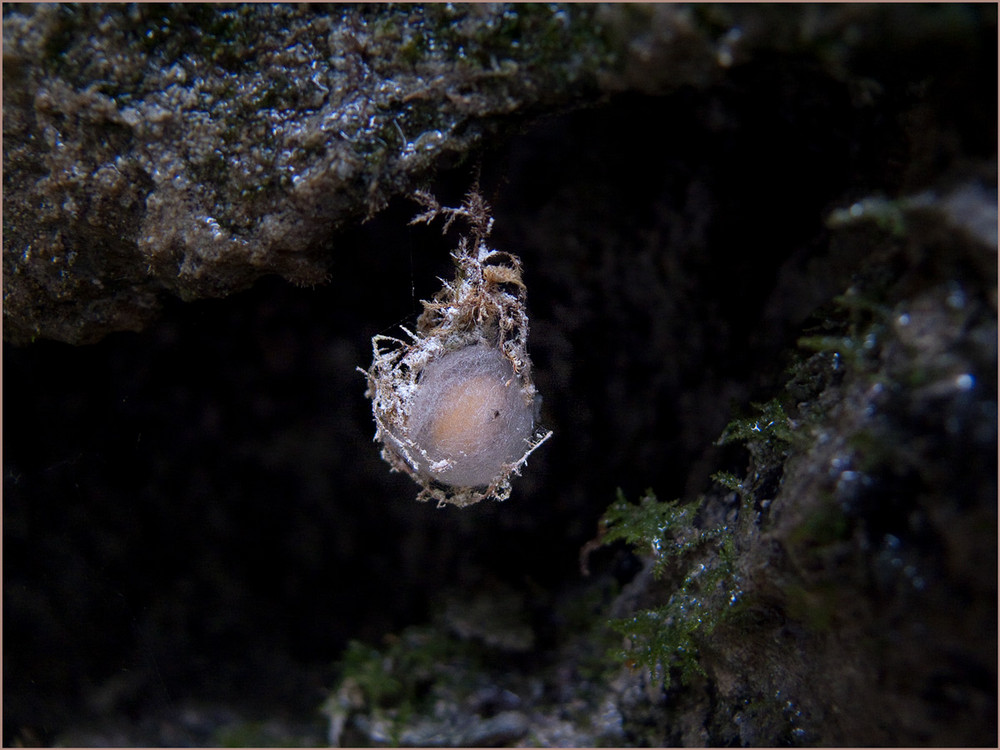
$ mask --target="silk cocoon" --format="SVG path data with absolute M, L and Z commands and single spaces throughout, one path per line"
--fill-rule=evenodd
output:
M 485 345 L 475 345 L 451 352 L 429 363 L 422 373 L 414 397 L 408 430 L 411 441 L 420 451 L 419 470 L 424 476 L 452 486 L 469 487 L 489 485 L 503 472 L 505 466 L 516 462 L 529 447 L 534 425 L 532 410 L 523 397 L 520 380 L 515 374 L 511 363 L 497 350 Z

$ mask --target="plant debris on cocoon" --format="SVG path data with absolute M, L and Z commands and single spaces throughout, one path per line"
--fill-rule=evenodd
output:
M 528 325 L 520 261 L 514 254 L 492 250 L 484 243 L 494 224 L 485 200 L 473 189 L 459 208 L 442 207 L 431 195 L 419 191 L 414 196 L 427 209 L 410 223 L 429 222 L 439 216 L 445 217 L 444 232 L 460 217 L 471 227 L 471 237 L 462 237 L 453 256 L 457 273 L 431 301 L 426 301 L 415 332 L 403 329 L 410 341 L 383 335 L 373 337 L 373 361 L 366 374 L 376 427 L 375 440 L 383 445 L 382 456 L 394 470 L 407 473 L 422 487 L 417 499 L 464 506 L 489 498 L 504 501 L 510 494 L 510 475 L 518 473 L 530 454 L 553 434 L 537 427 L 540 399 L 531 378 L 531 363 L 526 348 Z

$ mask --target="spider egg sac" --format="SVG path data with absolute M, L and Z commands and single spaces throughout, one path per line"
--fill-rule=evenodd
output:
M 448 353 L 429 363 L 422 373 L 413 400 L 408 431 L 412 442 L 420 453 L 419 470 L 426 477 L 452 486 L 469 487 L 488 485 L 503 471 L 504 466 L 515 462 L 529 448 L 534 424 L 533 412 L 522 397 L 520 380 L 515 375 L 511 363 L 497 350 L 485 345 L 474 345 Z
M 553 434 L 537 426 L 540 399 L 532 379 L 532 365 L 527 349 L 528 320 L 520 261 L 515 254 L 493 250 L 485 243 L 493 223 L 489 208 L 476 191 L 470 191 L 460 209 L 443 207 L 429 194 L 414 194 L 428 210 L 413 220 L 418 223 L 445 216 L 445 229 L 458 217 L 469 223 L 470 235 L 461 237 L 453 255 L 455 274 L 424 307 L 415 332 L 402 328 L 409 340 L 378 334 L 372 338 L 373 360 L 368 370 L 358 369 L 366 376 L 376 428 L 375 440 L 382 445 L 381 455 L 393 470 L 408 474 L 421 488 L 417 499 L 464 507 L 488 498 L 503 502 L 511 495 L 511 476 L 520 474 L 529 456 Z

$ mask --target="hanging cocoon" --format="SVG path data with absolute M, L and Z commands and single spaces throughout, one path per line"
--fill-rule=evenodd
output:
M 409 474 L 421 488 L 418 499 L 465 506 L 489 497 L 501 501 L 510 496 L 510 475 L 518 473 L 530 454 L 553 433 L 538 428 L 539 397 L 531 379 L 531 363 L 526 349 L 528 325 L 520 260 L 512 254 L 489 249 L 484 240 L 493 226 L 488 207 L 477 192 L 470 193 L 460 209 L 444 208 L 428 194 L 416 194 L 427 210 L 413 221 L 428 222 L 439 216 L 446 216 L 445 231 L 457 217 L 469 222 L 472 237 L 463 237 L 453 256 L 457 273 L 431 301 L 426 301 L 415 332 L 403 329 L 409 340 L 379 335 L 373 338 L 373 363 L 365 372 L 376 426 L 375 440 L 382 444 L 382 456 L 394 470 Z

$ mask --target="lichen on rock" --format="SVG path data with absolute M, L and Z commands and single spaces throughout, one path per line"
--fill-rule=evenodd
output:
M 582 58 L 560 59 L 571 39 L 577 49 L 602 46 L 589 9 L 427 6 L 313 6 L 307 11 L 292 5 L 41 5 L 4 6 L 4 335 L 18 344 L 46 337 L 76 344 L 92 343 L 113 330 L 139 330 L 155 316 L 166 293 L 188 300 L 228 295 L 271 273 L 307 287 L 324 282 L 337 251 L 330 235 L 383 209 L 392 196 L 406 193 L 436 169 L 460 160 L 485 139 L 522 120 L 530 107 L 564 106 L 571 97 L 595 88 L 594 71 L 604 59 L 599 49 Z
M 3 17 L 4 51 L 4 337 L 17 344 L 48 338 L 75 344 L 93 343 L 113 331 L 140 330 L 155 318 L 166 295 L 188 300 L 229 295 L 272 273 L 304 287 L 324 283 L 340 249 L 332 239 L 337 231 L 372 216 L 443 168 L 453 166 L 536 117 L 598 102 L 607 94 L 628 91 L 663 93 L 684 86 L 707 87 L 758 43 L 782 45 L 800 36 L 798 14 L 772 15 L 764 25 L 736 9 L 700 11 L 681 6 L 447 4 L 307 6 L 272 4 L 220 5 L 6 4 Z M 808 18 L 809 34 L 825 34 L 851 18 L 817 12 Z

